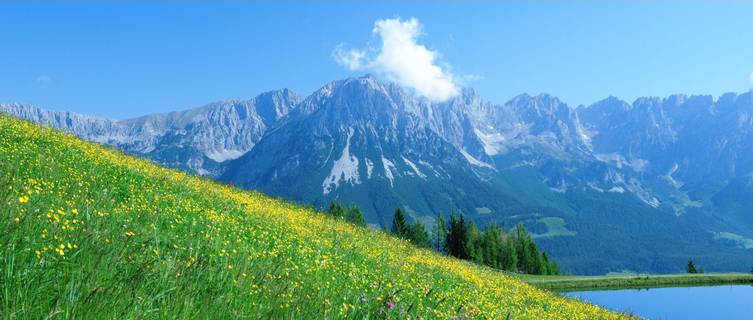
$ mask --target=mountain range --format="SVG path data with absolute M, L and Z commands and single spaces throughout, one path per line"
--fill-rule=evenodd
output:
M 482 226 L 492 222 L 508 227 L 523 222 L 534 234 L 538 243 L 557 259 L 564 271 L 583 274 L 601 274 L 611 272 L 680 272 L 690 257 L 708 271 L 749 271 L 753 260 L 753 92 L 725 94 L 719 97 L 675 95 L 664 98 L 637 98 L 632 104 L 611 96 L 589 106 L 572 107 L 550 95 L 520 95 L 503 104 L 490 103 L 469 87 L 445 102 L 432 102 L 394 84 L 369 75 L 330 82 L 305 98 L 285 89 L 264 93 L 252 99 L 215 102 L 199 108 L 122 120 L 103 119 L 69 112 L 52 111 L 25 104 L 0 104 L 0 111 L 38 123 L 42 123 L 155 162 L 294 201 L 322 207 L 333 201 L 359 205 L 371 225 L 388 228 L 395 208 L 400 206 L 412 217 L 432 226 L 438 214 L 461 213 Z

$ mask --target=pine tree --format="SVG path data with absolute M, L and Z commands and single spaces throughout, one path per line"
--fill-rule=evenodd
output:
M 446 239 L 446 247 L 449 255 L 462 259 L 468 259 L 469 257 L 466 249 L 467 245 L 467 226 L 462 213 L 458 219 L 453 215 L 450 216 L 450 224 Z
M 531 248 L 528 243 L 530 242 L 530 237 L 524 227 L 521 224 L 517 225 L 514 233 L 514 237 L 516 252 L 518 255 L 518 270 L 528 274 L 533 268 L 533 256 L 531 252 Z
M 416 220 L 414 224 L 410 226 L 410 232 L 409 230 L 410 237 L 410 241 L 417 246 L 422 247 L 429 248 L 431 245 L 428 232 L 426 230 L 424 225 L 420 221 Z
M 347 212 L 346 220 L 356 225 L 360 226 L 364 226 L 366 225 L 365 220 L 361 211 L 356 205 L 352 205 Z
M 549 263 L 549 273 L 552 275 L 557 275 L 561 274 L 559 272 L 558 266 L 554 260 L 550 260 Z
M 475 223 L 471 221 L 469 224 L 466 235 L 467 236 L 466 245 L 466 251 L 468 256 L 470 260 L 478 264 L 483 264 L 484 260 L 483 243 L 483 239 L 479 230 Z
M 394 214 L 392 225 L 392 233 L 396 236 L 401 238 L 408 239 L 409 233 L 409 227 L 406 222 L 402 209 L 397 208 Z
M 689 259 L 687 265 L 687 273 L 697 273 L 696 267 L 692 259 Z
M 338 218 L 344 218 L 345 214 L 343 207 L 338 203 L 334 202 L 332 203 L 331 203 L 327 211 L 327 214 L 333 217 Z
M 502 267 L 502 255 L 503 247 L 500 228 L 494 223 L 486 227 L 484 232 L 483 239 L 484 264 L 494 268 L 501 269 Z
M 539 264 L 538 268 L 540 273 L 538 274 L 543 275 L 549 275 L 549 264 L 548 259 L 545 253 L 541 251 L 541 253 L 538 260 Z
M 436 219 L 437 222 L 435 227 L 434 238 L 434 249 L 442 253 L 446 253 L 445 242 L 447 231 L 445 221 L 441 214 L 438 213 Z
M 512 236 L 508 235 L 504 242 L 503 252 L 502 257 L 502 263 L 501 265 L 502 269 L 512 272 L 518 272 L 518 255 L 516 249 L 515 240 Z
M 527 273 L 531 274 L 540 275 L 545 273 L 542 267 L 543 263 L 543 260 L 539 251 L 534 241 L 530 238 L 527 239 L 527 244 L 529 248 L 530 254 L 530 259 L 528 263 L 528 268 Z
M 559 272 L 556 263 L 552 260 L 549 259 L 546 253 L 547 252 L 542 252 L 543 262 L 543 268 L 545 268 L 545 273 L 543 274 L 550 275 L 558 275 Z

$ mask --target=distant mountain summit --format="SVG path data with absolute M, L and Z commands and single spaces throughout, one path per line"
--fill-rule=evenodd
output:
M 419 112 L 423 101 L 414 98 L 395 85 L 382 83 L 370 76 L 333 82 L 325 86 L 304 100 L 297 111 L 292 112 L 290 117 L 260 140 L 252 150 L 240 158 L 229 162 L 227 169 L 220 179 L 247 188 L 257 189 L 287 198 L 323 206 L 333 200 L 361 204 L 369 221 L 383 225 L 389 223 L 386 212 L 392 212 L 397 204 L 405 204 L 411 211 L 431 213 L 434 208 L 447 212 L 459 202 L 471 206 L 478 195 L 467 195 L 453 187 L 455 181 L 463 181 L 466 188 L 478 188 L 490 194 L 491 190 L 472 163 L 468 161 L 461 151 L 435 131 Z
M 147 157 L 161 164 L 199 173 L 203 175 L 215 176 L 222 172 L 221 162 L 239 157 L 253 148 L 267 130 L 288 114 L 292 108 L 300 102 L 301 97 L 287 89 L 264 93 L 250 100 L 231 100 L 212 103 L 198 108 L 161 114 L 155 114 L 119 121 L 92 117 L 69 112 L 59 112 L 41 109 L 33 106 L 20 104 L 0 104 L 0 111 L 35 122 L 48 125 L 74 134 L 85 139 L 117 147 L 129 153 Z
M 578 109 L 587 128 L 593 133 L 593 151 L 597 158 L 619 167 L 626 167 L 639 174 L 638 180 L 657 189 L 655 206 L 666 208 L 679 216 L 695 207 L 714 207 L 712 198 L 719 192 L 724 192 L 722 186 L 732 181 L 743 179 L 753 174 L 753 158 L 749 156 L 753 150 L 753 91 L 742 94 L 726 94 L 715 100 L 710 96 L 697 96 L 675 95 L 665 98 L 639 98 L 631 105 L 614 98 L 602 101 L 588 108 Z M 753 223 L 753 206 L 741 218 Z
M 680 272 L 689 256 L 709 270 L 748 270 L 753 263 L 753 152 L 753 93 L 727 94 L 720 97 L 675 95 L 664 98 L 640 98 L 630 104 L 612 96 L 587 107 L 572 108 L 550 95 L 520 95 L 501 105 L 488 102 L 467 87 L 457 96 L 439 104 L 417 96 L 397 85 L 367 76 L 330 82 L 304 98 L 288 90 L 269 91 L 252 99 L 217 102 L 199 108 L 118 121 L 90 117 L 66 112 L 55 112 L 18 104 L 0 105 L 0 111 L 69 131 L 83 138 L 113 146 L 157 162 L 277 196 L 322 207 L 333 201 L 360 205 L 371 225 L 389 227 L 392 212 L 400 205 L 411 217 L 432 225 L 437 214 L 460 212 L 481 225 L 494 222 L 508 227 L 522 222 L 535 234 L 537 241 L 572 273 L 600 273 L 629 270 L 639 272 Z

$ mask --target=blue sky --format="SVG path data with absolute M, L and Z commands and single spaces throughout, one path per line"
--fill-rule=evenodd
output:
M 488 100 L 501 103 L 520 93 L 551 93 L 571 105 L 589 104 L 612 94 L 629 101 L 639 96 L 664 96 L 674 93 L 713 94 L 748 91 L 753 85 L 753 31 L 751 2 L 458 2 L 230 2 L 218 3 L 184 2 L 141 3 L 125 2 L 0 2 L 0 102 L 27 102 L 54 109 L 121 118 L 199 106 L 215 100 L 252 97 L 263 91 L 286 87 L 306 96 L 327 82 L 368 72 L 363 69 L 349 70 L 332 57 L 337 45 L 360 49 L 379 47 L 380 37 L 372 32 L 378 20 L 392 18 L 416 18 L 422 29 L 416 41 L 438 55 L 435 64 L 455 76 L 460 84 L 474 87 Z

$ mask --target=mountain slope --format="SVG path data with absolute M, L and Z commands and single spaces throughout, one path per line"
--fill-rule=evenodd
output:
M 475 166 L 459 151 L 430 128 L 415 114 L 410 111 L 402 100 L 409 98 L 398 87 L 382 84 L 370 76 L 331 83 L 302 102 L 301 106 L 281 125 L 263 138 L 254 149 L 239 159 L 230 162 L 225 173 L 220 179 L 245 188 L 256 189 L 286 198 L 322 206 L 333 200 L 361 203 L 369 221 L 388 227 L 389 219 L 384 213 L 393 211 L 396 204 L 404 204 L 413 212 L 449 212 L 451 208 L 470 207 L 495 195 L 489 184 L 485 182 L 483 172 L 490 168 Z M 454 187 L 462 182 L 464 189 Z
M 750 244 L 753 238 L 753 212 L 747 199 L 753 198 L 753 160 L 746 156 L 753 148 L 753 93 L 726 94 L 721 97 L 676 95 L 665 98 L 640 98 L 631 104 L 612 97 L 588 107 L 573 108 L 550 95 L 520 95 L 503 104 L 486 103 L 473 89 L 463 89 L 458 96 L 438 104 L 416 96 L 394 84 L 366 76 L 331 82 L 302 100 L 288 91 L 274 91 L 251 100 L 219 103 L 196 109 L 117 122 L 112 122 L 59 112 L 42 115 L 16 107 L 10 113 L 71 130 L 84 138 L 108 144 L 169 166 L 203 174 L 237 186 L 256 189 L 275 196 L 320 207 L 332 201 L 359 205 L 372 226 L 389 227 L 393 210 L 401 205 L 412 219 L 420 219 L 431 229 L 437 215 L 461 212 L 482 226 L 494 222 L 509 228 L 521 222 L 536 234 L 537 242 L 559 261 L 564 271 L 581 274 L 599 274 L 627 270 L 638 272 L 681 272 L 687 259 L 691 257 L 710 271 L 748 271 L 753 262 Z
M 6 289 L 0 311 L 21 318 L 70 318 L 85 319 L 118 318 L 346 318 L 446 318 L 458 316 L 498 319 L 509 315 L 517 319 L 617 319 L 623 316 L 531 287 L 501 273 L 422 250 L 373 229 L 360 228 L 254 192 L 245 192 L 157 166 L 37 125 L 0 115 L 0 179 L 6 191 L 0 199 L 0 243 L 5 253 L 0 258 L 0 281 Z
M 716 212 L 728 212 L 717 207 L 709 198 L 722 191 L 729 182 L 737 180 L 753 173 L 753 161 L 747 155 L 753 148 L 753 91 L 741 95 L 725 94 L 716 101 L 710 96 L 696 96 L 674 95 L 665 99 L 653 98 L 640 98 L 631 105 L 613 98 L 602 101 L 590 107 L 578 110 L 587 125 L 594 133 L 594 153 L 609 161 L 623 162 L 641 175 L 637 179 L 656 188 L 666 188 L 671 195 L 660 195 L 656 204 L 665 207 L 678 215 L 700 208 Z
M 323 208 L 331 201 L 359 204 L 372 225 L 389 228 L 393 209 L 401 205 L 411 217 L 432 226 L 436 215 L 459 211 L 482 225 L 493 222 L 507 226 L 523 223 L 537 234 L 539 243 L 558 260 L 565 271 L 583 274 L 601 274 L 613 271 L 631 270 L 641 272 L 679 272 L 690 255 L 710 270 L 741 270 L 753 262 L 746 247 L 719 237 L 731 233 L 745 239 L 753 236 L 745 227 L 731 222 L 733 216 L 723 217 L 699 205 L 695 197 L 668 184 L 665 169 L 646 174 L 658 161 L 637 157 L 629 151 L 644 145 L 648 153 L 671 152 L 676 134 L 672 123 L 661 109 L 645 107 L 647 99 L 637 101 L 635 108 L 616 99 L 609 99 L 586 109 L 572 109 L 554 97 L 521 95 L 503 105 L 486 104 L 472 89 L 464 90 L 460 96 L 443 103 L 433 103 L 406 93 L 398 86 L 367 76 L 329 83 L 307 98 L 247 154 L 228 163 L 226 172 L 218 179 L 240 186 Z M 642 110 L 634 115 L 622 114 L 626 110 Z M 608 148 L 624 144 L 629 146 L 613 150 Z M 632 144 L 618 140 L 633 137 Z M 689 212 L 677 215 L 678 208 Z
M 149 115 L 137 118 L 118 121 L 91 117 L 68 112 L 57 112 L 20 104 L 0 104 L 0 111 L 28 120 L 72 133 L 82 138 L 113 146 L 132 154 L 144 156 L 160 164 L 195 172 L 204 175 L 214 176 L 220 174 L 223 169 L 219 163 L 240 156 L 251 149 L 270 127 L 274 126 L 302 99 L 290 90 L 284 89 L 264 93 L 250 100 L 232 100 L 212 103 L 202 107 L 183 111 Z

